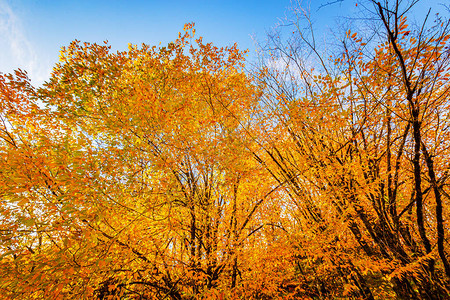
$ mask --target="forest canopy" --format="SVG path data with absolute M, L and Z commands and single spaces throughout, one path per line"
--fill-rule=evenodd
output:
M 259 64 L 251 68 L 236 45 L 219 48 L 197 36 L 193 23 L 187 24 L 176 40 L 166 46 L 129 45 L 128 50 L 114 52 L 109 45 L 75 41 L 63 48 L 49 80 L 41 87 L 34 87 L 24 71 L 0 75 L 0 293 L 7 299 L 446 299 L 450 297 L 449 231 L 450 209 L 450 19 L 429 11 L 420 24 L 409 21 L 417 1 L 366 1 L 361 8 L 368 18 L 355 19 L 326 45 L 318 43 L 308 11 L 296 5 L 283 27 L 290 32 L 273 31 L 261 49 Z

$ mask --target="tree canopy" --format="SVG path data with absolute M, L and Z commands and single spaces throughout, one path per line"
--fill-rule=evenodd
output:
M 308 14 L 298 6 L 286 26 L 291 32 L 286 39 L 281 33 L 270 36 L 258 67 L 247 71 L 244 52 L 235 45 L 220 49 L 196 36 L 193 24 L 187 24 L 178 39 L 164 47 L 129 45 L 128 50 L 113 52 L 108 44 L 92 44 L 75 41 L 61 50 L 60 60 L 42 88 L 33 87 L 24 71 L 0 75 L 0 291 L 6 299 L 444 299 L 450 296 L 449 232 L 450 82 L 449 20 L 441 16 L 418 25 L 409 23 L 408 14 L 417 1 L 366 1 L 372 12 L 371 27 L 354 25 L 339 37 L 332 48 L 317 43 Z

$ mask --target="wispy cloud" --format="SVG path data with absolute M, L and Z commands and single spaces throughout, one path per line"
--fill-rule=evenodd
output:
M 6 1 L 0 0 L 0 46 L 2 54 L 0 56 L 0 72 L 8 73 L 18 68 L 26 70 L 34 83 L 39 85 L 43 83 L 43 81 L 47 79 L 50 72 L 50 67 L 39 62 L 38 57 L 32 43 L 28 39 L 21 20 Z

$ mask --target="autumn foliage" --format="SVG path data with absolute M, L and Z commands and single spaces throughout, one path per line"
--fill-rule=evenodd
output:
M 450 297 L 449 233 L 450 79 L 449 22 L 439 18 L 432 27 L 412 27 L 405 16 L 408 9 L 397 4 L 371 2 L 382 34 L 375 38 L 348 30 L 337 48 L 329 55 L 315 45 L 313 36 L 301 26 L 301 10 L 292 24 L 296 39 L 286 40 L 272 35 L 263 65 L 252 73 L 244 71 L 245 53 L 234 46 L 218 48 L 196 37 L 193 24 L 187 24 L 177 39 L 165 47 L 129 45 L 127 51 L 112 52 L 109 45 L 74 42 L 62 48 L 60 62 L 54 67 L 51 77 L 40 89 L 32 86 L 24 71 L 0 75 L 0 194 L 0 293 L 7 299 L 441 299 Z M 301 52 L 294 41 L 304 46 L 308 53 Z

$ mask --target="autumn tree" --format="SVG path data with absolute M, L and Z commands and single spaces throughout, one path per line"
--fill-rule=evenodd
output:
M 291 278 L 297 281 L 298 295 L 315 298 L 354 297 L 368 299 L 402 298 L 443 299 L 450 295 L 449 281 L 448 244 L 444 237 L 449 235 L 445 222 L 448 218 L 448 145 L 449 53 L 448 49 L 449 21 L 439 16 L 432 25 L 429 11 L 422 25 L 416 26 L 409 24 L 407 16 L 417 1 L 404 2 L 396 1 L 367 1 L 366 6 L 377 19 L 360 34 L 349 29 L 338 42 L 341 48 L 323 48 L 317 42 L 308 13 L 300 7 L 295 8 L 293 21 L 286 23 L 293 34 L 287 41 L 277 34 L 272 36 L 267 49 L 267 62 L 260 72 L 260 82 L 265 88 L 264 101 L 271 114 L 265 116 L 270 128 L 262 138 L 265 142 L 265 152 L 257 157 L 277 181 L 283 183 L 294 207 L 292 218 L 297 221 L 297 227 L 289 233 L 298 247 L 297 259 L 298 273 Z M 368 32 L 369 28 L 376 28 L 376 32 Z
M 3 242 L 0 269 L 0 290 L 9 298 L 70 299 L 164 299 L 185 299 L 232 296 L 238 294 L 252 296 L 265 291 L 246 290 L 243 283 L 254 281 L 249 272 L 255 269 L 254 260 L 270 246 L 265 240 L 274 237 L 264 213 L 270 213 L 275 221 L 278 210 L 271 212 L 267 205 L 275 205 L 278 186 L 246 150 L 254 148 L 254 141 L 245 134 L 253 124 L 260 93 L 243 71 L 244 54 L 234 46 L 219 49 L 199 38 L 194 40 L 193 24 L 188 24 L 177 40 L 164 47 L 130 45 L 128 51 L 112 53 L 108 45 L 74 42 L 62 50 L 60 60 L 44 87 L 36 91 L 23 73 L 2 76 L 2 173 L 2 236 Z

